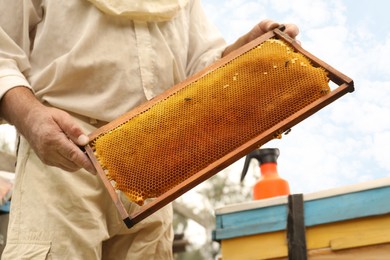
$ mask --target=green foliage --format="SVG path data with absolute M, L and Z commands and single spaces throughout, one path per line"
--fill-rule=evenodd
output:
M 251 200 L 251 191 L 250 187 L 240 184 L 237 177 L 237 181 L 232 181 L 233 178 L 224 172 L 218 174 L 213 177 L 207 182 L 205 187 L 201 190 L 199 192 L 204 198 L 208 200 L 211 205 L 216 208 L 231 204 L 238 203 Z
M 215 216 L 214 212 L 216 208 L 236 203 L 252 200 L 252 187 L 245 184 L 241 184 L 239 180 L 240 173 L 232 172 L 232 168 L 228 168 L 215 175 L 197 187 L 196 190 L 200 197 L 200 201 L 192 204 L 186 204 L 197 216 L 201 216 L 203 220 L 207 223 L 205 227 L 205 232 L 206 240 L 205 244 L 199 247 L 187 246 L 186 252 L 175 255 L 175 260 L 202 260 L 215 259 L 216 255 L 219 254 L 219 245 L 215 242 L 211 241 L 211 233 L 215 225 Z M 188 234 L 191 235 L 188 229 L 188 223 L 189 219 L 176 213 L 174 215 L 174 228 L 175 232 Z M 191 240 L 191 237 L 186 237 L 185 239 Z
M 13 135 L 9 133 L 15 133 L 15 129 L 11 126 L 7 124 L 0 124 L 0 151 L 12 154 L 14 153 L 15 149 L 14 145 L 15 143 L 14 137 L 11 136 Z
M 204 259 L 204 257 L 201 251 L 201 249 L 196 249 L 189 247 L 186 252 L 180 253 L 175 255 L 175 259 L 178 260 L 199 260 Z

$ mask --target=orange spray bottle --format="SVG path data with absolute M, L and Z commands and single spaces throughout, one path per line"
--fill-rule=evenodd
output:
M 279 149 L 275 148 L 267 148 L 265 149 L 257 149 L 253 151 L 246 156 L 243 170 L 241 176 L 241 182 L 242 182 L 247 172 L 251 159 L 257 159 L 260 165 L 261 176 L 253 188 L 253 199 L 258 200 L 277 196 L 288 195 L 290 194 L 290 190 L 288 182 L 280 177 L 277 170 L 277 160 L 280 154 Z

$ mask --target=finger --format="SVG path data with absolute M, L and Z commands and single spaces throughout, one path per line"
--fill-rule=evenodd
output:
M 78 147 L 75 145 L 84 146 L 89 143 L 89 138 L 85 135 L 80 127 L 76 124 L 71 116 L 65 112 L 60 110 L 56 110 L 53 117 L 57 124 L 61 129 L 65 135 L 63 137 L 67 140 L 62 140 L 66 145 L 60 153 L 69 161 L 75 164 L 80 168 L 83 168 L 93 174 L 96 174 L 96 170 L 92 163 L 84 152 Z M 71 142 L 69 142 L 69 138 Z M 74 166 L 71 167 L 74 168 Z
M 270 19 L 266 19 L 264 20 L 259 23 L 259 27 L 263 33 L 265 33 L 274 29 L 278 28 L 280 24 Z
M 89 137 L 84 134 L 81 134 L 77 139 L 77 145 L 84 146 L 88 144 L 89 142 Z
M 80 166 L 75 164 L 71 165 L 69 164 L 69 160 L 63 156 L 62 157 L 63 161 L 57 161 L 57 166 L 62 169 L 70 172 L 74 172 L 81 169 L 82 168 L 89 172 L 90 173 L 94 175 L 98 174 L 97 173 L 96 170 L 92 164 L 91 165 L 91 166 L 80 167 Z
M 71 140 L 67 140 L 68 143 L 65 145 L 63 147 L 59 152 L 67 162 L 66 163 L 69 167 L 76 170 L 80 168 L 84 168 L 85 169 L 89 172 L 94 174 L 97 172 L 96 171 L 92 163 L 89 159 L 87 155 L 78 148 Z
M 278 27 L 279 27 L 279 23 L 274 22 L 273 20 L 267 19 L 266 19 L 257 24 L 247 35 L 246 33 L 245 42 L 245 43 L 249 42 L 274 29 Z
M 50 166 L 58 167 L 66 171 L 73 172 L 81 168 L 81 167 L 74 163 L 75 162 L 70 161 L 58 151 L 54 151 L 56 152 L 52 152 L 52 154 L 49 159 L 49 156 L 46 156 L 41 159 L 44 163 Z
M 96 169 L 92 166 L 94 165 L 82 167 L 74 163 L 72 165 L 72 161 L 71 164 L 68 159 L 64 156 L 60 156 L 62 157 L 62 160 L 57 160 L 57 166 L 64 170 L 71 172 L 74 172 L 83 168 L 93 175 L 96 175 Z
M 69 163 L 64 156 L 63 158 L 62 156 L 63 160 L 64 161 L 57 161 L 57 167 L 58 167 L 66 171 L 70 172 L 74 172 L 82 168 L 77 165 L 73 164 L 74 165 L 69 165 Z
M 286 24 L 286 28 L 285 28 L 284 32 L 287 34 L 292 38 L 296 38 L 299 33 L 299 28 L 294 24 Z

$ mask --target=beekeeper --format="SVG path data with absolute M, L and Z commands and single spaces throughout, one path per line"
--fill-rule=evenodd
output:
M 96 175 L 93 167 L 87 156 L 78 148 L 88 142 L 87 134 L 160 93 L 240 46 L 279 25 L 271 20 L 264 20 L 230 46 L 226 45 L 220 34 L 205 16 L 199 0 L 73 0 L 59 1 L 14 0 L 0 2 L 0 117 L 7 122 L 14 125 L 20 135 L 18 150 L 16 177 L 12 200 L 7 244 L 2 259 L 172 259 L 172 207 L 168 205 L 130 229 L 125 226 L 106 190 Z M 134 212 L 138 206 L 121 197 L 129 213 Z M 294 37 L 299 33 L 296 25 L 287 25 L 286 32 Z

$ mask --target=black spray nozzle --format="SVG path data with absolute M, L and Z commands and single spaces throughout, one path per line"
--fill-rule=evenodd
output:
M 244 179 L 247 173 L 251 159 L 257 159 L 260 165 L 261 164 L 269 162 L 275 162 L 276 164 L 279 154 L 280 156 L 280 152 L 278 148 L 265 148 L 263 149 L 257 149 L 251 152 L 246 156 L 240 182 L 242 182 Z

